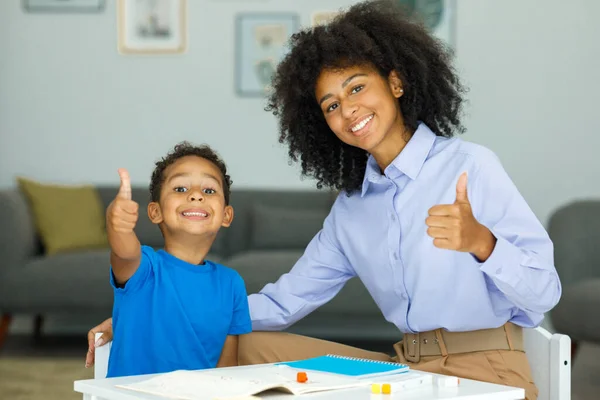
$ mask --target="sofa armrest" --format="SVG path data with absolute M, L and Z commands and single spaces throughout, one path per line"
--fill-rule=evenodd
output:
M 37 237 L 33 218 L 30 212 L 26 198 L 16 189 L 4 189 L 0 191 L 0 276 L 6 269 L 22 267 L 25 261 L 35 255 L 37 248 Z
M 565 205 L 557 209 L 550 218 L 548 226 L 548 232 L 554 244 L 554 257 L 555 265 L 563 287 L 600 277 L 600 248 L 597 234 L 600 227 L 600 200 L 580 200 Z
M 569 335 L 574 341 L 587 341 L 595 343 L 600 343 L 600 320 L 597 316 L 600 308 L 600 278 L 589 279 L 569 285 L 563 288 L 562 296 L 558 304 L 550 313 L 552 324 L 556 331 L 562 333 Z

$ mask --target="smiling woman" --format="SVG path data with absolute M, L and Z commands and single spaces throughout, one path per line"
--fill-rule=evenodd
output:
M 279 117 L 280 141 L 288 145 L 290 158 L 301 161 L 302 174 L 317 178 L 317 185 L 342 191 L 323 227 L 291 272 L 249 298 L 254 331 L 283 329 L 330 300 L 352 276 L 360 277 L 388 321 L 395 323 L 405 338 L 394 346 L 397 361 L 409 363 L 415 369 L 523 387 L 530 400 L 538 395 L 523 348 L 523 327 L 538 326 L 544 313 L 556 305 L 562 289 L 553 264 L 552 242 L 492 151 L 453 136 L 464 131 L 461 118 L 464 90 L 452 64 L 452 55 L 447 46 L 388 1 L 369 1 L 355 5 L 326 24 L 293 35 L 290 50 L 277 69 L 267 109 Z M 389 361 L 389 356 L 321 341 L 268 332 L 255 332 L 240 341 L 240 363 L 270 362 L 333 353 Z
M 401 150 L 421 121 L 439 136 L 448 137 L 464 131 L 460 118 L 464 90 L 451 64 L 451 54 L 445 44 L 428 33 L 425 28 L 412 22 L 400 9 L 389 2 L 380 2 L 360 4 L 347 13 L 339 15 L 327 25 L 316 26 L 309 32 L 300 32 L 292 37 L 291 45 L 294 51 L 289 53 L 280 64 L 273 82 L 274 90 L 266 109 L 280 116 L 280 141 L 288 144 L 290 157 L 295 160 L 302 158 L 302 173 L 316 177 L 319 187 L 325 186 L 352 192 L 361 188 L 368 156 L 371 150 L 384 152 L 381 166 L 388 164 Z M 373 114 L 371 125 L 379 127 L 380 137 L 366 137 L 362 140 L 349 134 L 347 124 L 359 122 L 356 118 L 367 117 Z M 291 102 L 292 93 L 299 93 Z
M 380 161 L 382 170 L 393 160 L 398 153 L 397 149 L 402 147 L 412 134 L 406 131 L 398 100 L 403 94 L 402 82 L 395 71 L 390 72 L 388 78 L 382 77 L 376 69 L 367 65 L 338 70 L 330 68 L 323 69 L 316 83 L 316 97 L 319 101 L 326 121 L 331 130 L 343 143 L 364 150 Z

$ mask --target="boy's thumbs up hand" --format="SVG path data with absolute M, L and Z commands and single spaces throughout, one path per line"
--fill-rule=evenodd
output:
M 427 230 L 428 235 L 434 238 L 433 243 L 435 247 L 446 249 L 472 253 L 481 261 L 485 261 L 491 254 L 495 246 L 496 240 L 491 231 L 475 219 L 467 193 L 467 173 L 462 173 L 458 180 L 456 188 L 456 199 L 453 204 L 439 205 L 430 208 L 428 218 L 426 218 Z
M 119 190 L 116 196 L 107 209 L 107 228 L 111 229 L 116 232 L 125 233 L 129 233 L 133 231 L 137 222 L 139 205 L 132 200 L 130 179 L 128 171 L 124 169 L 119 169 L 118 171 L 121 182 Z
M 121 183 L 119 191 L 117 196 L 122 199 L 127 200 L 131 200 L 131 186 L 129 174 L 126 169 L 120 168 L 118 171 L 120 177 Z

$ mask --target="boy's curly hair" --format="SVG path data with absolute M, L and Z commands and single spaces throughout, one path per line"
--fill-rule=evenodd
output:
M 391 71 L 396 71 L 403 83 L 404 94 L 399 100 L 406 127 L 411 132 L 415 131 L 419 122 L 423 122 L 438 135 L 449 137 L 456 131 L 460 133 L 465 131 L 460 121 L 463 88 L 451 63 L 451 52 L 442 42 L 429 34 L 423 25 L 409 19 L 399 7 L 390 1 L 378 0 L 356 4 L 327 24 L 298 32 L 290 40 L 291 50 L 279 64 L 272 83 L 273 90 L 264 109 L 279 117 L 280 142 L 289 145 L 289 155 L 292 161 L 301 160 L 302 175 L 316 177 L 318 188 L 326 187 L 346 191 L 348 195 L 362 186 L 368 155 L 366 151 L 346 144 L 339 140 L 328 126 L 315 97 L 316 82 L 323 68 L 343 68 L 366 65 L 374 67 L 386 80 Z
M 155 164 L 155 168 L 151 177 L 151 181 L 149 186 L 151 202 L 159 202 L 163 182 L 165 178 L 164 173 L 167 167 L 171 165 L 181 158 L 188 156 L 197 156 L 212 162 L 220 171 L 224 192 L 225 204 L 229 206 L 230 194 L 230 188 L 233 182 L 227 173 L 227 169 L 225 164 L 216 152 L 208 145 L 195 146 L 185 141 L 174 146 L 173 150 Z

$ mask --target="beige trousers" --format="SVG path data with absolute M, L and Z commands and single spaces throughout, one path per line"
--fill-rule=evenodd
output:
M 240 336 L 238 359 L 239 365 L 248 365 L 298 360 L 328 354 L 335 354 L 344 356 L 405 363 L 412 369 L 505 385 L 524 388 L 527 400 L 537 400 L 538 390 L 533 382 L 530 368 L 525 352 L 517 350 L 499 350 L 479 351 L 466 353 L 448 354 L 442 339 L 440 346 L 442 354 L 433 356 L 421 356 L 418 362 L 407 361 L 402 350 L 403 346 L 402 341 L 395 345 L 395 356 L 361 349 L 333 342 L 303 336 L 280 332 L 255 332 Z

